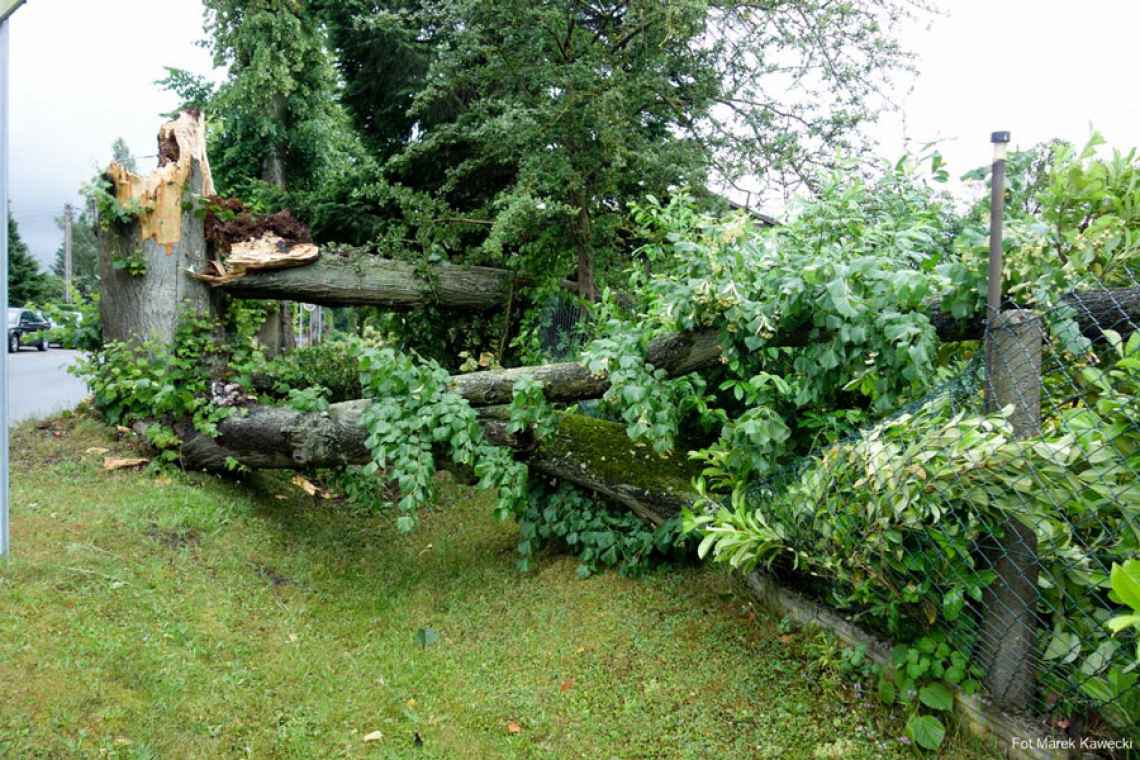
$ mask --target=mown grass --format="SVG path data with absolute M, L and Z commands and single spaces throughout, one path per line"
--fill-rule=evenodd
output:
M 485 496 L 445 481 L 439 505 L 412 535 L 399 535 L 390 516 L 358 513 L 303 495 L 281 475 L 253 475 L 243 485 L 201 475 L 103 472 L 101 447 L 128 454 L 127 445 L 97 423 L 71 418 L 45 430 L 26 426 L 13 435 L 13 558 L 0 569 L 0 755 L 14 757 L 400 757 L 427 758 L 555 757 L 620 758 L 822 757 L 871 758 L 910 756 L 898 722 L 812 663 L 813 634 L 781 635 L 772 616 L 753 608 L 735 580 L 718 570 L 693 566 L 663 570 L 637 581 L 609 574 L 579 581 L 572 558 L 545 556 L 534 573 L 521 576 L 514 568 L 515 527 L 494 522 Z M 945 756 L 991 757 L 985 748 L 954 735 Z M 416 631 L 426 626 L 440 632 L 438 643 L 417 645 Z

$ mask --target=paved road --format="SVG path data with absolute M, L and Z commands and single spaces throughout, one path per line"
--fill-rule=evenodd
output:
M 8 355 L 9 387 L 9 425 L 16 424 L 25 420 L 43 418 L 75 406 L 88 393 L 85 383 L 67 372 L 67 368 L 79 358 L 80 352 L 55 349 L 42 352 L 32 349 L 23 349 L 17 353 Z

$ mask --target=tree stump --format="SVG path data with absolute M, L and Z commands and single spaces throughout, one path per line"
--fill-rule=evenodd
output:
M 199 113 L 188 111 L 159 128 L 159 167 L 147 177 L 140 176 L 113 162 L 105 175 L 110 180 L 119 215 L 100 220 L 100 270 L 102 281 L 101 315 L 104 341 L 172 341 L 180 319 L 187 314 L 218 315 L 222 296 L 188 275 L 187 270 L 204 270 L 208 256 L 203 223 L 196 200 L 215 193 L 206 152 L 205 122 Z

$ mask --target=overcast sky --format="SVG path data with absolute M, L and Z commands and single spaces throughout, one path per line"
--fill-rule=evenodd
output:
M 152 82 L 165 76 L 165 65 L 205 72 L 211 68 L 209 52 L 193 44 L 202 37 L 202 6 L 198 0 L 30 0 L 11 18 L 11 157 L 10 192 L 14 217 L 33 254 L 46 265 L 52 262 L 63 235 L 54 222 L 66 202 L 80 203 L 79 187 L 110 162 L 110 145 L 121 135 L 136 156 L 154 156 L 160 115 L 176 107 L 177 99 L 155 87 Z M 140 168 L 151 169 L 155 161 L 139 161 Z
M 1111 144 L 1125 148 L 1140 145 L 1140 99 L 1134 95 L 1133 73 L 1140 5 L 1133 0 L 942 0 L 948 15 L 907 31 L 904 42 L 918 54 L 921 73 L 909 95 L 899 92 L 903 112 L 886 120 L 880 130 L 884 154 L 898 156 L 907 137 L 915 145 L 938 139 L 955 176 L 989 160 L 989 132 L 1010 129 L 1016 145 L 1026 146 L 1055 136 L 1083 142 L 1093 124 Z M 160 113 L 174 108 L 175 99 L 153 87 L 168 65 L 205 73 L 211 67 L 208 53 L 194 44 L 201 36 L 202 9 L 199 0 L 31 0 L 11 19 L 12 131 L 11 192 L 14 214 L 33 253 L 46 264 L 52 261 L 62 236 L 53 221 L 67 201 L 79 202 L 78 187 L 109 161 L 111 141 L 123 136 L 136 156 L 152 156 Z

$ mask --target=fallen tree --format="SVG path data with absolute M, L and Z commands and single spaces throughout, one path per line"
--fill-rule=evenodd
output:
M 514 277 L 510 271 L 494 268 L 443 264 L 430 267 L 427 276 L 413 264 L 361 254 L 346 256 L 324 253 L 319 260 L 306 266 L 269 272 L 252 273 L 222 285 L 224 291 L 235 297 L 253 299 L 287 299 L 328 306 L 378 306 L 391 309 L 409 309 L 435 304 L 454 309 L 477 310 L 500 306 L 508 300 Z
M 116 203 L 140 207 L 132 220 L 120 226 L 104 252 L 105 271 L 120 272 L 104 279 L 105 336 L 110 339 L 171 334 L 185 301 L 218 314 L 223 295 L 260 299 L 280 299 L 339 306 L 376 305 L 391 309 L 410 309 L 431 305 L 464 311 L 493 308 L 510 301 L 520 283 L 509 270 L 446 264 L 424 267 L 367 255 L 321 254 L 303 239 L 308 230 L 282 238 L 279 229 L 262 229 L 268 220 L 252 218 L 236 205 L 210 235 L 203 234 L 203 219 L 189 212 L 183 194 L 208 196 L 212 191 L 198 116 L 188 113 L 164 127 L 160 139 L 167 162 L 151 177 L 141 179 L 112 166 Z M 676 458 L 659 459 L 646 446 L 631 444 L 622 425 L 563 414 L 563 429 L 544 445 L 508 434 L 505 423 L 487 411 L 480 420 L 487 440 L 513 448 L 535 471 L 605 495 L 655 523 L 662 522 L 693 497 L 688 484 L 688 464 Z M 182 464 L 191 469 L 226 470 L 235 462 L 249 468 L 331 467 L 371 461 L 361 420 L 369 400 L 336 403 L 324 412 L 302 413 L 286 408 L 254 406 L 221 421 L 213 439 L 186 427 L 180 430 Z M 610 388 L 609 378 L 573 362 L 453 375 L 449 388 L 475 408 L 487 408 L 510 403 L 516 383 L 525 376 L 541 383 L 545 400 L 562 403 L 600 397 Z M 1082 334 L 1097 339 L 1107 327 L 1128 334 L 1140 320 L 1140 287 L 1067 294 L 1061 301 L 1071 308 Z M 671 378 L 714 367 L 723 360 L 720 333 L 712 329 L 663 335 L 650 343 L 641 359 Z M 983 338 L 983 318 L 956 319 L 932 304 L 925 312 L 943 342 Z M 143 245 L 147 267 L 126 283 L 113 258 L 124 243 Z M 787 325 L 766 343 L 770 346 L 806 345 L 810 330 Z M 280 218 L 285 232 L 292 230 L 296 220 Z M 652 463 L 652 477 L 638 477 Z M 223 249 L 207 252 L 206 240 Z
M 630 443 L 621 424 L 574 414 L 562 415 L 557 433 L 543 444 L 508 432 L 506 423 L 491 410 L 480 421 L 489 441 L 515 449 L 534 473 L 569 482 L 606 496 L 654 524 L 660 525 L 696 498 L 689 481 L 695 473 L 691 463 L 676 455 L 661 457 L 646 446 Z M 235 461 L 250 469 L 286 469 L 332 467 L 367 464 L 371 459 L 361 418 L 369 402 L 358 400 L 333 404 L 326 411 L 302 413 L 288 408 L 257 406 L 242 415 L 229 417 L 218 425 L 218 435 L 212 438 L 187 428 L 180 431 L 186 439 L 180 451 L 182 465 L 190 470 L 227 471 Z

